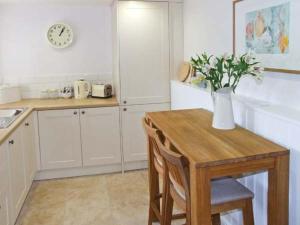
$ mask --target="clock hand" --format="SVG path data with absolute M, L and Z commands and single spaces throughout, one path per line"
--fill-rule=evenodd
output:
M 61 31 L 59 35 L 60 36 L 61 36 L 65 29 L 65 26 Z

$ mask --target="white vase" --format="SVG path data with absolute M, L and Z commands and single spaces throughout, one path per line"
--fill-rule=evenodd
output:
M 233 112 L 232 101 L 231 97 L 232 89 L 230 88 L 223 88 L 218 90 L 212 94 L 214 107 L 213 123 L 212 126 L 217 129 L 228 130 L 234 129 L 235 127 L 234 117 Z

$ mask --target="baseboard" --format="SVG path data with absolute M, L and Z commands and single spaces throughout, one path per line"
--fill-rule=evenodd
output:
M 52 170 L 48 170 L 38 171 L 35 177 L 35 180 L 43 180 L 60 178 L 77 177 L 77 176 L 94 175 L 103 174 L 121 172 L 122 170 L 122 165 L 120 164 L 116 164 L 114 165 L 110 165 L 93 167 L 79 168 L 58 169 Z
M 148 161 L 141 161 L 137 162 L 124 162 L 124 171 L 137 170 L 142 169 L 144 169 L 148 168 Z

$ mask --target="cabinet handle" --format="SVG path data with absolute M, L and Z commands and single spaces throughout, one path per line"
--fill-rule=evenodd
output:
M 75 112 L 72 114 L 77 115 L 77 111 L 73 111 Z
M 10 139 L 9 144 L 13 145 L 14 144 L 14 140 L 11 140 Z
M 84 115 L 85 113 L 85 111 L 80 112 Z
M 128 104 L 127 103 L 126 99 L 125 101 L 123 101 L 124 104 Z
M 29 123 L 25 123 L 25 126 L 29 126 Z
M 124 108 L 123 111 L 127 111 L 127 108 Z

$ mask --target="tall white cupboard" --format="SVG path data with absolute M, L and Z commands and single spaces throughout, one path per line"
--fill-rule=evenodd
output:
M 155 1 L 115 1 L 113 8 L 114 27 L 113 25 L 114 37 L 114 84 L 117 97 L 121 105 L 120 111 L 122 146 L 124 165 L 125 170 L 141 168 L 146 166 L 147 155 L 146 140 L 142 125 L 142 119 L 146 112 L 170 110 L 170 79 L 175 76 L 179 66 L 183 59 L 183 25 L 182 21 L 183 15 L 181 2 Z

